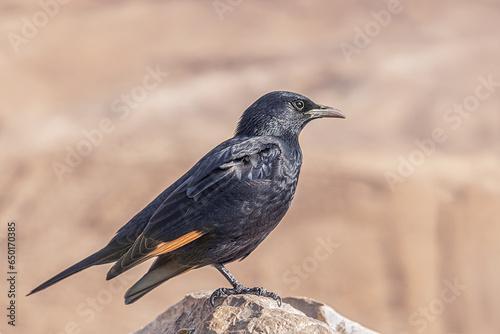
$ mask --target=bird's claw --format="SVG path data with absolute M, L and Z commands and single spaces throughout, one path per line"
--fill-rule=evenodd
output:
M 246 293 L 258 294 L 257 295 L 271 298 L 277 301 L 279 307 L 280 305 L 280 308 L 282 304 L 282 300 L 281 297 L 277 294 L 273 292 L 271 292 L 262 287 L 255 287 L 248 289 L 250 291 Z
M 226 290 L 229 290 L 225 288 L 219 288 L 214 291 L 210 297 L 210 302 L 213 308 L 214 306 L 215 308 L 214 302 L 214 298 L 219 297 L 224 297 L 229 295 L 227 293 L 226 295 Z
M 232 289 L 224 288 L 220 288 L 215 290 L 210 297 L 210 302 L 213 308 L 214 306 L 214 299 L 217 297 L 226 297 L 230 295 L 245 294 L 252 294 L 271 298 L 277 301 L 279 308 L 282 304 L 282 298 L 277 294 L 273 292 L 267 291 L 265 288 L 259 287 L 248 288 L 243 286 L 238 286 Z

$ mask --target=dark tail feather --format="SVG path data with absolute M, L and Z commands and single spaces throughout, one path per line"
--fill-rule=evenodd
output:
M 161 284 L 171 278 L 188 271 L 194 267 L 182 265 L 175 261 L 168 255 L 164 255 L 157 258 L 157 259 L 153 264 L 148 272 L 125 293 L 125 304 L 130 304 L 136 301 Z
M 106 280 L 109 280 L 138 265 L 157 255 L 148 254 L 154 247 L 155 243 L 158 244 L 159 242 L 152 241 L 154 244 L 150 244 L 150 241 L 141 235 L 135 241 L 123 254 L 117 261 L 110 269 L 107 274 Z
M 102 251 L 106 249 L 104 249 L 91 255 L 70 267 L 43 283 L 39 286 L 32 290 L 27 296 L 35 293 L 45 289 L 50 286 L 68 277 L 85 269 L 94 265 L 104 264 L 110 262 L 115 261 L 116 254 L 108 254 L 104 255 Z

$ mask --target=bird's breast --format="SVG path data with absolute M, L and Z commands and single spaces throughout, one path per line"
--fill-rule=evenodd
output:
M 262 178 L 256 178 L 252 173 L 248 173 L 253 180 L 247 180 L 246 184 L 241 187 L 235 196 L 241 196 L 241 200 L 238 204 L 238 209 L 240 216 L 240 222 L 238 223 L 241 233 L 245 233 L 250 230 L 253 233 L 266 233 L 275 228 L 287 211 L 293 199 L 297 185 L 300 168 L 300 161 L 288 159 L 281 157 L 266 167 L 268 171 L 261 170 L 254 173 L 261 176 L 267 174 Z

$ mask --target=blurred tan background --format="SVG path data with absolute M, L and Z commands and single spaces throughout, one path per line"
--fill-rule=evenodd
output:
M 34 2 L 6 0 L 0 4 L 0 62 L 1 218 L 0 242 L 6 250 L 7 221 L 17 222 L 18 272 L 17 327 L 7 326 L 5 315 L 0 323 L 1 333 L 128 333 L 140 328 L 190 292 L 229 285 L 214 268 L 202 268 L 169 281 L 133 305 L 124 306 L 123 292 L 147 270 L 147 263 L 110 282 L 105 281 L 106 266 L 88 269 L 36 295 L 24 297 L 32 288 L 106 244 L 116 230 L 220 141 L 230 137 L 243 110 L 267 91 L 288 90 L 302 93 L 319 103 L 343 109 L 348 119 L 315 121 L 301 135 L 304 163 L 294 203 L 282 223 L 247 260 L 227 266 L 247 286 L 261 285 L 284 296 L 300 295 L 326 302 L 342 314 L 383 333 L 499 333 L 500 296 L 500 72 L 499 61 L 500 5 L 495 1 L 308 1 L 141 1 Z M 0 293 L 3 306 L 8 302 L 4 278 Z M 68 157 L 71 150 L 84 152 L 86 156 Z M 1 255 L 1 268 L 7 268 L 6 256 Z M 93 144 L 85 136 L 93 133 Z

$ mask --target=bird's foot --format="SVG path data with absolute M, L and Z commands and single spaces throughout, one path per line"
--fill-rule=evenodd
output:
M 210 298 L 210 302 L 213 307 L 214 305 L 214 298 L 219 297 L 226 297 L 230 295 L 247 294 L 252 294 L 271 298 L 277 301 L 279 307 L 282 303 L 281 297 L 277 294 L 273 292 L 268 291 L 264 288 L 258 287 L 249 288 L 242 285 L 240 285 L 230 289 L 228 288 L 220 288 L 215 290 L 212 294 Z

